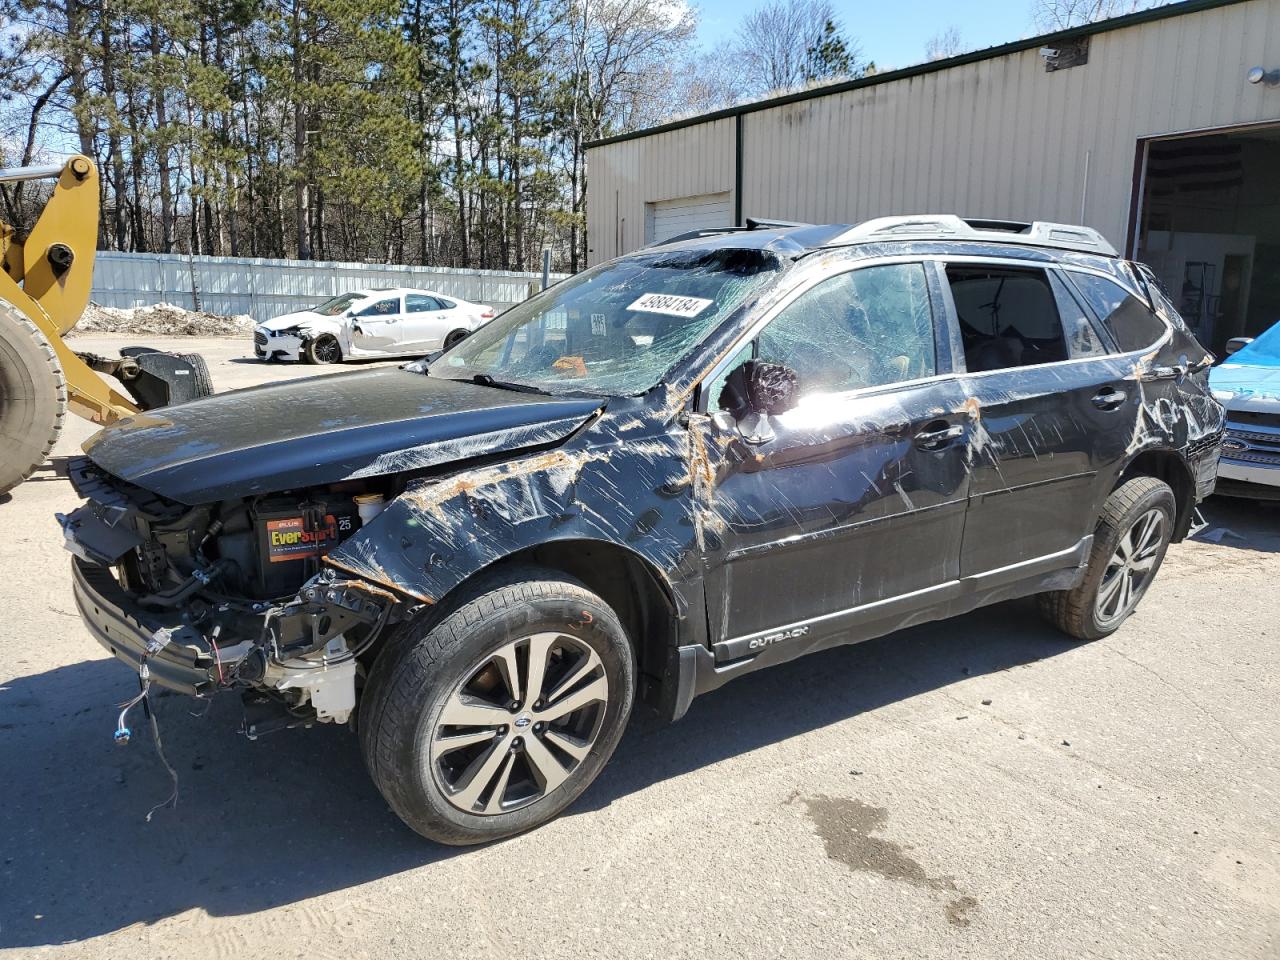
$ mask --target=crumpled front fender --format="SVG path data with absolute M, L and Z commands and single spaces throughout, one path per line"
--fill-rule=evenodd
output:
M 656 450 L 651 458 L 620 457 L 620 444 L 584 449 L 559 448 L 503 463 L 477 467 L 414 485 L 389 504 L 378 517 L 329 554 L 325 562 L 348 574 L 389 587 L 424 602 L 435 603 L 477 572 L 527 548 L 564 540 L 590 540 L 617 545 L 643 559 L 659 575 L 663 589 L 680 604 L 681 591 L 671 582 L 694 576 L 691 553 L 695 537 L 690 517 L 687 471 L 682 471 L 676 438 L 667 438 L 671 449 Z

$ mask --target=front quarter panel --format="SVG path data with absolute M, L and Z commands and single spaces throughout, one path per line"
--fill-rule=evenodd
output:
M 528 548 L 563 540 L 607 542 L 621 547 L 648 562 L 680 609 L 685 594 L 677 585 L 697 577 L 686 433 L 681 427 L 659 429 L 640 437 L 641 418 L 606 416 L 576 442 L 509 461 L 478 466 L 410 486 L 375 519 L 327 557 L 328 563 L 350 574 L 391 587 L 425 602 L 437 602 L 468 578 L 496 562 Z

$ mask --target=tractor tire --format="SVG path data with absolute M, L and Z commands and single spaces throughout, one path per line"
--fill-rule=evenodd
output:
M 200 398 L 211 396 L 215 393 L 209 370 L 203 356 L 199 354 L 185 354 L 178 354 L 192 365 L 196 396 Z
M 0 494 L 7 492 L 25 479 L 46 460 L 62 428 L 67 412 L 68 389 L 64 373 L 53 347 L 46 336 L 32 321 L 10 304 L 0 301 L 0 448 L 5 451 L 0 460 Z

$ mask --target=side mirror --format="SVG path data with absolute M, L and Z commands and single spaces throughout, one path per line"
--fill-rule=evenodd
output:
M 749 359 L 732 371 L 727 378 L 718 400 L 719 406 L 730 413 L 737 422 L 744 440 L 750 443 L 763 443 L 773 439 L 774 434 L 767 418 L 793 409 L 798 399 L 798 378 L 796 372 L 784 365 Z
M 1253 342 L 1254 338 L 1245 336 L 1230 338 L 1225 345 L 1225 354 L 1229 356 L 1239 351 Z

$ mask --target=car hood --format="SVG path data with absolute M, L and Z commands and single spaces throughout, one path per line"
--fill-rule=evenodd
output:
M 1274 406 L 1280 403 L 1280 363 L 1238 363 L 1228 361 L 1212 369 L 1210 373 L 1210 386 L 1215 391 L 1230 391 L 1234 397 L 1226 403 L 1229 409 L 1248 409 L 1260 403 Z
M 435 378 L 397 368 L 302 379 L 226 393 L 125 418 L 99 432 L 84 444 L 85 453 L 106 471 L 140 487 L 182 503 L 195 504 L 430 467 L 477 457 L 504 454 L 563 441 L 592 417 L 603 404 L 599 398 L 548 397 Z
M 330 325 L 336 325 L 338 318 L 322 316 L 310 311 L 300 311 L 273 318 L 258 325 L 264 329 L 277 332 L 297 326 Z

